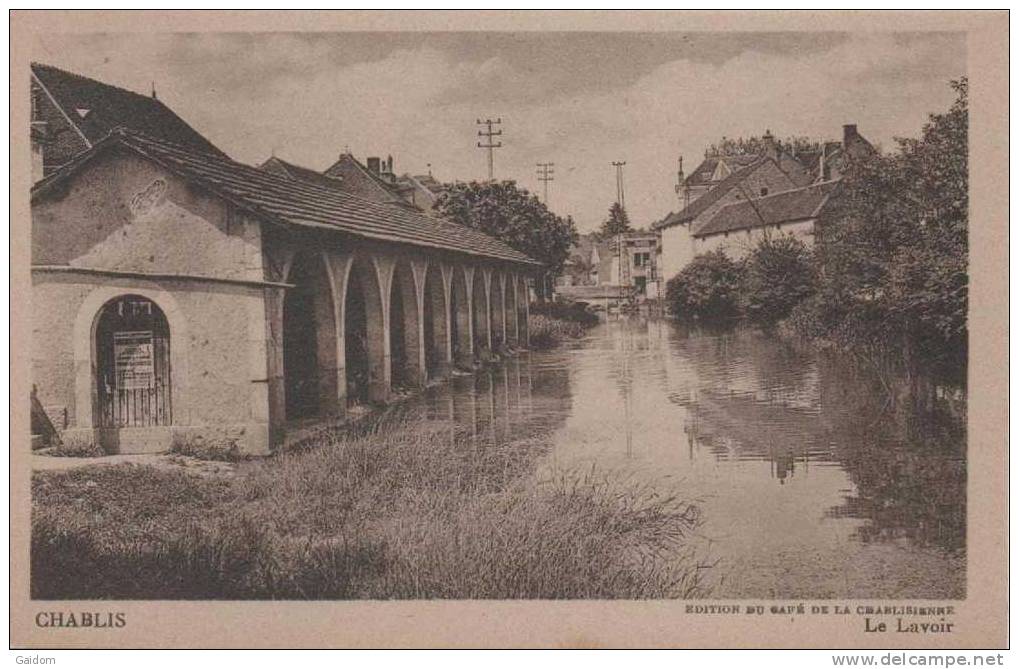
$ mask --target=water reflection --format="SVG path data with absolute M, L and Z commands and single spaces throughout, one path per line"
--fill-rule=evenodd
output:
M 466 431 L 480 444 L 540 436 L 550 438 L 552 449 L 545 464 L 547 468 L 595 467 L 649 479 L 699 502 L 706 520 L 704 541 L 717 558 L 713 597 L 959 597 L 964 595 L 965 503 L 965 394 L 961 390 L 918 380 L 881 376 L 841 356 L 817 353 L 753 331 L 688 329 L 669 322 L 624 318 L 598 326 L 585 341 L 554 351 L 528 354 L 428 391 L 419 403 L 426 419 L 447 421 L 451 433 Z

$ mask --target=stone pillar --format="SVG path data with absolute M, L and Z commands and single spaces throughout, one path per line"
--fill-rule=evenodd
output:
M 456 312 L 451 316 L 456 319 L 458 358 L 455 362 L 462 365 L 473 366 L 474 358 L 473 323 L 473 308 L 472 304 L 474 272 L 473 268 L 463 266 L 455 267 L 452 290 L 455 297 Z M 462 290 L 457 290 L 459 285 Z M 459 276 L 460 282 L 456 282 Z
M 326 269 L 331 287 L 331 292 L 336 316 L 335 359 L 335 368 L 337 395 L 337 415 L 344 415 L 346 410 L 347 392 L 346 363 L 346 316 L 345 312 L 346 298 L 353 258 L 352 254 L 345 252 L 327 251 L 325 255 Z
M 391 388 L 391 363 L 390 297 L 395 263 L 391 257 L 372 253 L 371 262 L 376 278 L 375 285 L 378 291 L 378 300 L 366 300 L 366 312 L 368 328 L 369 372 L 369 399 L 373 402 L 383 403 L 389 400 Z M 364 288 L 370 292 L 370 284 Z
M 414 371 L 414 382 L 418 385 L 422 385 L 427 381 L 426 350 L 427 345 L 424 325 L 425 321 L 425 310 L 430 306 L 426 304 L 425 289 L 428 265 L 426 260 L 411 260 L 411 268 L 414 284 L 414 294 L 416 310 L 414 322 L 414 337 L 416 341 L 416 345 L 412 355 L 409 341 L 407 348 L 409 362 L 413 356 L 413 364 L 417 367 Z M 410 328 L 406 328 L 405 332 L 409 333 Z
M 520 337 L 524 347 L 529 348 L 530 346 L 529 331 L 529 313 L 530 293 L 527 282 L 526 277 L 521 277 L 521 282 L 523 289 L 524 300 L 523 305 L 523 325 Z
M 514 348 L 520 346 L 520 337 L 518 311 L 518 282 L 516 273 L 509 273 L 507 279 L 511 288 L 509 303 L 510 308 L 506 318 L 511 318 L 508 324 L 510 328 L 509 339 Z

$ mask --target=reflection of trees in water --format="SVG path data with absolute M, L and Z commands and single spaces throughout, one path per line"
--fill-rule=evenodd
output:
M 752 392 L 762 401 L 809 403 L 816 395 L 816 354 L 808 348 L 785 340 L 780 340 L 756 330 L 741 326 L 701 325 L 695 326 L 676 324 L 672 338 L 672 350 L 692 366 L 699 389 Z
M 772 476 L 781 484 L 812 461 L 838 462 L 856 486 L 842 504 L 827 511 L 828 516 L 868 520 L 857 532 L 862 541 L 882 541 L 901 538 L 954 551 L 965 547 L 966 479 L 965 394 L 921 376 L 878 374 L 841 355 L 807 356 L 780 342 L 746 333 L 722 333 L 725 343 L 695 341 L 703 336 L 694 333 L 685 345 L 685 355 L 696 355 L 699 381 L 695 391 L 676 402 L 688 408 L 687 434 L 691 450 L 697 442 L 705 445 L 720 460 L 769 460 Z M 711 365 L 726 366 L 728 384 L 721 384 Z M 704 352 L 722 351 L 714 357 Z
M 966 403 L 959 392 L 939 385 L 929 378 L 880 375 L 856 368 L 844 359 L 829 354 L 821 359 L 821 399 L 825 428 L 834 455 L 850 475 L 857 491 L 827 513 L 834 517 L 866 518 L 870 522 L 858 530 L 862 541 L 874 541 L 903 538 L 919 543 L 957 551 L 965 548 L 966 512 Z

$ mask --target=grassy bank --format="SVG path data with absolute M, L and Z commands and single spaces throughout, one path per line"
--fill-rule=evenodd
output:
M 698 594 L 698 576 L 687 542 L 698 521 L 696 509 L 680 500 L 592 473 L 569 473 L 539 482 L 532 472 L 546 445 L 539 437 L 500 446 L 483 445 L 449 433 L 448 426 L 410 425 L 390 421 L 365 434 L 310 450 L 244 464 L 233 477 L 211 477 L 146 466 L 100 466 L 36 474 L 33 479 L 31 595 L 35 598 L 302 599 L 359 598 L 631 598 L 682 597 Z

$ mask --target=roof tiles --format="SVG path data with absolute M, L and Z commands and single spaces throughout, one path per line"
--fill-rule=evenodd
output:
M 33 188 L 33 200 L 44 193 L 52 184 L 67 177 L 98 152 L 109 146 L 122 145 L 148 158 L 186 179 L 199 182 L 212 191 L 259 216 L 284 224 L 340 231 L 357 237 L 429 247 L 520 263 L 539 264 L 534 260 L 483 232 L 427 215 L 413 208 L 372 201 L 303 180 L 296 180 L 212 154 L 200 152 L 125 129 L 117 129 L 104 140 L 63 169 L 40 182 Z

